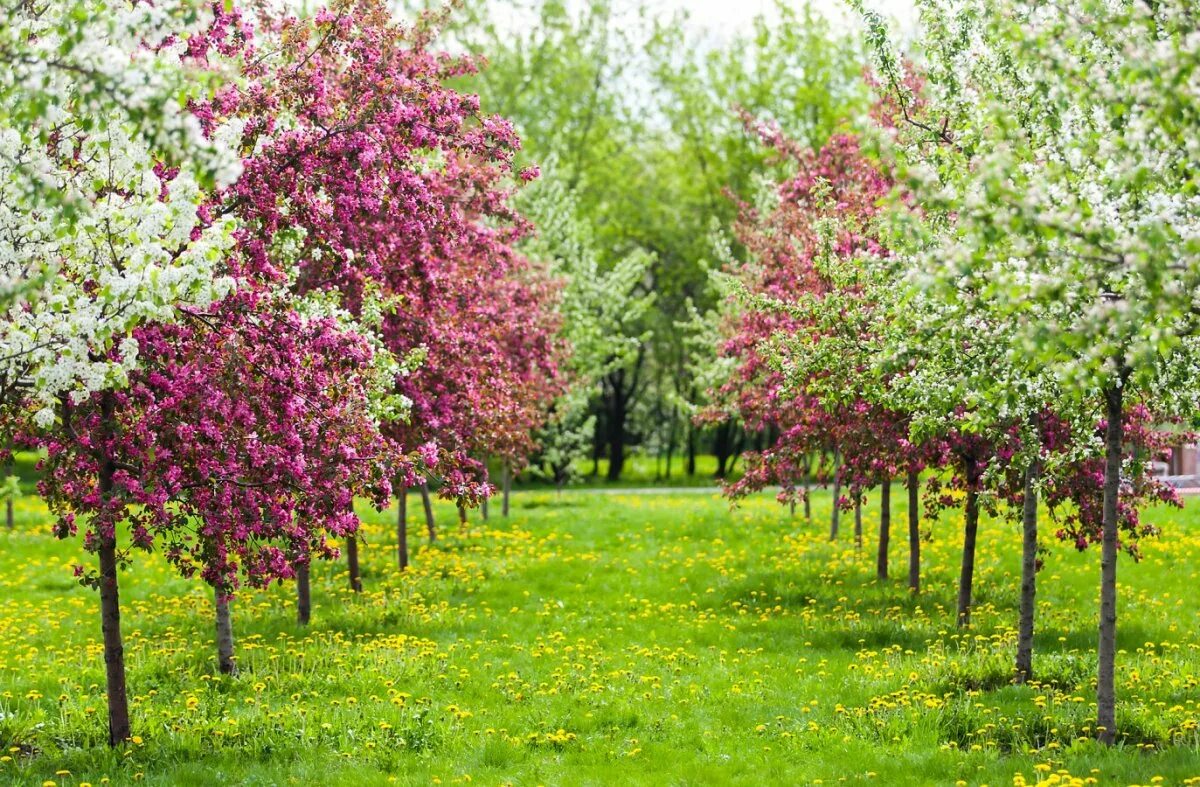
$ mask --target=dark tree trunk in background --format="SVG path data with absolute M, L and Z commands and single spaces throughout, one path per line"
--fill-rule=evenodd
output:
M 227 675 L 236 675 L 238 671 L 234 654 L 234 641 L 231 616 L 230 602 L 228 598 L 224 598 L 214 589 L 215 601 L 215 619 L 216 639 L 219 673 Z
M 346 547 L 348 567 L 349 583 L 352 590 L 357 593 L 362 593 L 363 587 L 360 572 L 358 550 L 358 541 L 356 536 L 351 535 L 346 538 Z
M 965 476 L 967 484 L 963 551 L 957 602 L 957 619 L 959 627 L 969 627 L 971 610 L 976 544 L 979 516 L 978 493 L 978 460 L 973 456 L 965 458 Z
M 734 451 L 733 440 L 734 423 L 726 421 L 717 426 L 715 433 L 713 446 L 717 461 L 716 478 L 722 479 L 726 477 L 729 468 L 728 463 Z
M 907 481 L 908 503 L 908 532 L 910 552 L 909 557 L 908 586 L 913 593 L 920 593 L 920 518 L 919 495 L 920 476 L 918 472 L 910 469 Z
M 510 498 L 512 478 L 512 473 L 510 467 L 506 464 L 503 469 L 502 474 L 502 492 L 503 496 L 502 501 L 502 515 L 507 518 L 510 512 Z
M 625 433 L 626 409 L 627 405 L 621 393 L 617 392 L 611 397 L 608 424 L 608 453 L 609 463 L 607 475 L 607 481 L 618 481 L 623 471 L 625 456 Z
M 624 465 L 627 434 L 626 429 L 629 407 L 636 395 L 645 359 L 645 349 L 640 347 L 635 364 L 631 372 L 623 368 L 616 369 L 603 379 L 603 392 L 609 460 L 607 479 L 611 481 L 619 481 Z
M 880 527 L 877 563 L 877 575 L 880 580 L 888 580 L 888 563 L 890 540 L 891 506 L 891 479 L 885 479 L 881 487 L 881 496 Z
M 115 529 L 113 534 L 100 536 L 98 552 L 100 576 L 99 582 L 105 667 L 110 746 L 118 746 L 130 737 L 131 730 L 127 692 L 123 641 L 121 632 L 116 539 Z M 98 483 L 101 499 L 106 502 L 112 498 L 116 465 L 111 457 L 106 456 L 100 462 Z M 103 438 L 112 435 L 114 427 L 115 399 L 111 393 L 105 393 L 101 399 Z M 107 443 L 107 439 L 102 439 L 101 446 Z
M 857 550 L 861 551 L 863 544 L 862 511 L 862 506 L 861 499 L 856 495 L 854 503 L 854 534 L 855 546 Z
M 1105 471 L 1103 495 L 1100 612 L 1098 651 L 1097 722 L 1099 741 L 1108 746 L 1116 741 L 1115 657 L 1116 653 L 1118 527 L 1118 509 L 1123 448 L 1123 379 L 1121 384 L 1110 385 L 1104 392 L 1106 416 L 1105 443 Z
M 1017 653 L 1016 658 L 1016 681 L 1021 685 L 1033 679 L 1032 661 L 1035 613 L 1038 536 L 1038 504 L 1035 484 L 1040 468 L 1035 460 L 1025 471 L 1023 511 L 1022 517 L 1023 533 L 1022 565 Z
M 307 562 L 296 567 L 297 597 L 297 622 L 301 625 L 309 625 L 311 618 L 311 602 L 310 567 Z
M 398 568 L 402 571 L 406 570 L 409 564 L 407 520 L 407 508 L 408 490 L 406 486 L 399 486 L 398 501 L 397 532 L 397 548 Z
M 841 478 L 840 453 L 835 449 L 833 458 L 834 468 L 833 507 L 831 517 L 830 541 L 836 541 L 839 534 L 839 525 L 840 509 L 838 503 L 841 493 Z
M 420 490 L 425 516 L 429 540 L 431 544 L 436 541 L 436 527 L 428 485 L 427 483 L 422 483 Z

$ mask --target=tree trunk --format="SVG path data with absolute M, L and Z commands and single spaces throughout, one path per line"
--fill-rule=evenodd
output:
M 908 499 L 908 529 L 910 552 L 908 586 L 913 593 L 920 593 L 920 545 L 919 474 L 914 470 L 910 470 L 907 483 Z
M 696 473 L 696 447 L 695 426 L 689 424 L 686 449 L 687 453 L 686 472 L 689 477 L 694 477 Z
M 481 520 L 485 522 L 488 521 L 489 515 L 489 501 L 490 495 L 488 496 L 484 496 L 481 500 L 480 508 Z
M 1120 385 L 1110 385 L 1104 392 L 1106 407 L 1105 454 L 1105 468 L 1103 500 L 1100 611 L 1098 652 L 1097 720 L 1098 738 L 1102 744 L 1111 745 L 1116 741 L 1115 694 L 1115 667 L 1117 607 L 1118 510 L 1123 436 L 1123 391 Z
M 624 391 L 624 370 L 619 370 L 613 374 L 617 377 L 612 386 L 613 390 L 610 399 L 610 408 L 607 421 L 607 430 L 609 453 L 609 464 L 607 476 L 607 481 L 614 482 L 620 479 L 623 469 L 625 458 L 625 427 L 627 412 L 627 404 Z
M 8 530 L 13 530 L 15 526 L 14 507 L 14 501 L 10 498 L 6 500 L 6 525 Z
M 733 426 L 732 422 L 726 421 L 717 426 L 713 447 L 717 462 L 715 477 L 722 480 L 727 476 L 729 468 L 729 460 L 733 453 Z
M 466 533 L 468 530 L 468 518 L 466 505 L 460 502 L 457 505 L 457 509 L 460 527 L 460 533 Z
M 503 516 L 507 518 L 510 512 L 510 499 L 512 476 L 510 467 L 506 464 L 503 470 L 502 479 L 503 491 L 502 512 Z
M 360 572 L 358 553 L 358 543 L 356 535 L 349 535 L 346 541 L 346 548 L 348 565 L 349 583 L 352 590 L 357 593 L 361 593 L 363 589 Z
M 398 547 L 398 566 L 401 571 L 405 571 L 409 564 L 407 521 L 407 508 L 408 488 L 402 485 L 399 487 L 398 500 L 397 535 Z
M 861 551 L 863 544 L 862 511 L 862 505 L 861 500 L 856 494 L 854 505 L 854 537 L 856 550 Z
M 106 686 L 109 728 L 109 745 L 115 747 L 125 742 L 131 735 L 123 643 L 120 620 L 116 535 L 114 523 L 112 534 L 100 536 L 98 552 L 100 575 L 99 579 L 104 655 L 106 671 Z M 106 456 L 101 462 L 99 470 L 99 490 L 102 501 L 108 502 L 112 496 L 116 466 L 112 458 Z M 102 394 L 102 414 L 105 436 L 112 435 L 115 400 L 111 393 Z M 102 439 L 101 446 L 108 442 Z
M 888 580 L 888 563 L 890 540 L 891 502 L 891 479 L 885 479 L 881 487 L 881 498 L 880 527 L 877 563 L 877 575 L 880 580 Z
M 803 496 L 804 512 L 806 521 L 811 523 L 812 519 L 811 496 L 811 482 L 810 482 L 812 466 L 810 461 L 805 463 L 803 471 L 804 478 L 803 485 Z
M 311 617 L 311 599 L 310 576 L 310 567 L 307 562 L 296 567 L 297 597 L 297 622 L 301 625 L 309 625 Z
M 423 483 L 420 487 L 426 522 L 428 535 L 430 543 L 436 542 L 436 528 L 430 495 L 427 483 Z
M 977 481 L 978 462 L 973 456 L 965 460 L 965 473 L 967 485 L 963 552 L 957 603 L 957 622 L 960 627 L 970 627 L 970 609 L 972 602 L 972 592 L 976 542 L 979 515 Z
M 221 596 L 219 592 L 214 590 L 215 598 L 215 617 L 216 639 L 219 673 L 227 675 L 236 675 L 238 671 L 234 654 L 234 640 L 229 599 Z
M 841 494 L 841 477 L 840 458 L 839 454 L 836 450 L 834 453 L 834 460 L 835 470 L 833 492 L 833 507 L 831 517 L 830 541 L 836 541 L 839 533 L 839 522 L 840 510 L 838 502 Z
M 1022 565 L 1018 644 L 1016 659 L 1016 683 L 1025 684 L 1033 678 L 1032 661 L 1035 608 L 1038 537 L 1038 504 L 1035 485 L 1039 469 L 1036 459 L 1025 471 L 1023 512 L 1022 516 L 1023 534 Z

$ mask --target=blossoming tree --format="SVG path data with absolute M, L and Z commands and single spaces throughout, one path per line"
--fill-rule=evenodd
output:
M 1118 554 L 1121 544 L 1122 477 L 1135 481 L 1145 473 L 1145 459 L 1126 453 L 1125 413 L 1131 403 L 1145 402 L 1160 417 L 1178 408 L 1195 412 L 1194 386 L 1174 387 L 1180 369 L 1194 368 L 1200 203 L 1195 190 L 1197 97 L 1194 91 L 1174 89 L 1195 79 L 1200 57 L 1191 4 L 1075 1 L 1052 8 L 1024 2 L 982 2 L 927 3 L 923 8 L 928 106 L 915 113 L 900 62 L 877 15 L 865 14 L 880 73 L 904 112 L 908 153 L 921 163 L 909 171 L 917 203 L 948 219 L 920 261 L 933 271 L 939 297 L 951 303 L 976 292 L 989 311 L 1012 325 L 1016 355 L 1051 371 L 1067 393 L 1099 409 L 1104 426 L 1097 704 L 1097 736 L 1107 744 L 1117 739 L 1114 684 Z

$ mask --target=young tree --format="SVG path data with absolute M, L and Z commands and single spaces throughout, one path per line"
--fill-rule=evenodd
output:
M 1195 196 L 1197 96 L 1176 87 L 1193 81 L 1200 58 L 1191 5 L 1183 1 L 1155 3 L 1074 1 L 1052 9 L 1020 2 L 926 3 L 922 13 L 929 104 L 918 110 L 903 80 L 903 69 L 876 14 L 865 14 L 882 79 L 904 112 L 908 153 L 922 164 L 911 168 L 914 202 L 942 217 L 938 241 L 919 257 L 944 300 L 957 300 L 962 292 L 979 293 L 991 312 L 1013 324 L 1019 356 L 1049 369 L 1070 394 L 1098 407 L 1105 422 L 1096 733 L 1103 743 L 1115 742 L 1116 573 L 1121 534 L 1122 474 L 1134 482 L 1145 472 L 1142 460 L 1127 461 L 1123 416 L 1128 406 L 1143 400 L 1161 415 L 1181 406 L 1194 415 L 1195 402 L 1189 386 L 1161 399 L 1161 380 L 1193 354 L 1196 319 L 1193 294 L 1200 281 L 1197 259 L 1200 200 Z

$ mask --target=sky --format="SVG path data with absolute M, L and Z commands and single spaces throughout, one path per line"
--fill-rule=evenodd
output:
M 745 28 L 756 15 L 769 12 L 775 6 L 775 0 L 655 0 L 655 4 L 667 11 L 685 9 L 689 11 L 694 23 L 704 26 L 717 33 Z M 864 0 L 867 6 L 895 19 L 902 29 L 911 27 L 915 20 L 914 0 Z M 814 0 L 814 5 L 831 19 L 847 15 L 847 4 L 841 0 Z M 799 6 L 801 0 L 794 0 L 794 5 Z

